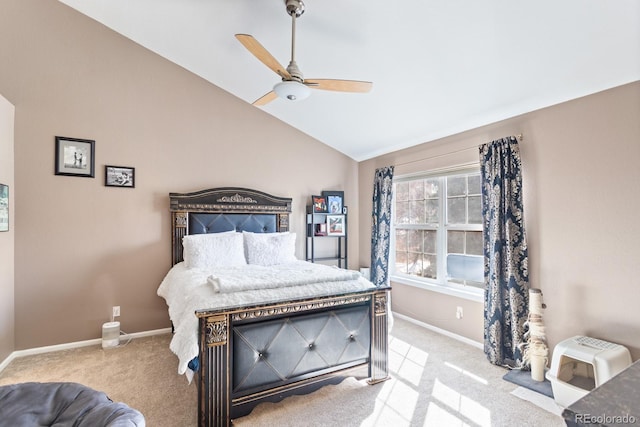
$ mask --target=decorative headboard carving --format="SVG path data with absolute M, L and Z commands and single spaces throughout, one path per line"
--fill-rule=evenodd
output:
M 235 187 L 223 187 L 188 193 L 170 193 L 170 209 L 172 216 L 172 265 L 183 261 L 182 239 L 186 234 L 203 233 L 223 231 L 214 227 L 210 229 L 205 225 L 196 230 L 192 229 L 192 224 L 205 221 L 218 222 L 221 217 L 228 226 L 237 231 L 255 231 L 256 222 L 263 223 L 266 218 L 274 227 L 266 227 L 257 231 L 271 232 L 275 231 L 280 232 L 289 231 L 289 216 L 291 212 L 292 199 L 274 196 L 257 190 Z M 252 217 L 259 218 L 251 222 Z

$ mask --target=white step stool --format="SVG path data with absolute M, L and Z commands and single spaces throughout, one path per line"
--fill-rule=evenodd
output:
M 621 345 L 593 338 L 582 336 L 575 336 L 557 344 L 553 351 L 553 356 L 550 368 L 545 375 L 551 383 L 554 396 L 556 403 L 565 408 L 581 398 L 593 389 L 607 381 L 632 363 L 629 350 Z

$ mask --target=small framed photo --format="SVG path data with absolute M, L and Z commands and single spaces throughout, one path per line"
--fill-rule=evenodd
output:
M 94 157 L 95 141 L 91 140 L 55 136 L 55 174 L 60 175 L 84 177 L 89 177 L 94 178 L 95 174 L 94 166 L 95 162 Z
M 315 236 L 326 236 L 327 234 L 327 224 L 323 222 L 324 223 L 315 224 L 315 228 L 314 233 Z
M 134 188 L 135 186 L 135 168 L 130 167 L 118 166 L 105 165 L 105 186 L 117 187 Z
M 327 236 L 345 236 L 345 215 L 327 215 Z
M 0 184 L 0 232 L 4 232 L 9 230 L 9 187 L 4 184 Z
M 313 213 L 326 213 L 327 211 L 327 206 L 325 197 L 321 196 L 312 196 L 312 207 Z
M 327 212 L 331 214 L 343 214 L 343 209 L 344 191 L 323 191 L 321 196 L 325 197 L 327 206 Z

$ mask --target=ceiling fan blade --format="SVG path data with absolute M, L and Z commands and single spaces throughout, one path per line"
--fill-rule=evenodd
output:
M 373 84 L 372 82 L 349 80 L 327 79 L 304 79 L 304 84 L 312 88 L 317 89 L 333 91 L 364 93 L 369 92 L 372 88 Z
M 265 105 L 270 102 L 276 99 L 278 95 L 273 91 L 271 91 L 266 94 L 252 103 L 252 105 L 256 106 L 260 106 Z
M 235 36 L 254 56 L 268 67 L 279 75 L 284 79 L 289 80 L 291 79 L 289 72 L 251 35 L 243 34 L 236 34 Z

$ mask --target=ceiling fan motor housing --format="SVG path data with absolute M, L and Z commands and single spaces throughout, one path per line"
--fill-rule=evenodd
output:
M 286 10 L 288 14 L 292 16 L 293 16 L 295 13 L 296 17 L 300 17 L 304 12 L 305 8 L 304 3 L 300 0 L 285 0 Z

